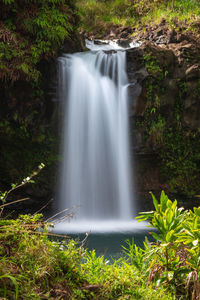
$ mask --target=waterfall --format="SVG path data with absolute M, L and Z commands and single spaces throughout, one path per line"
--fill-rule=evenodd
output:
M 64 113 L 63 154 L 59 196 L 59 209 L 73 208 L 74 214 L 72 222 L 91 221 L 131 220 L 134 215 L 134 205 L 129 144 L 128 105 L 127 88 L 128 90 L 128 80 L 126 72 L 126 52 L 121 50 L 112 50 L 106 51 L 100 50 L 71 54 L 67 54 L 59 58 L 59 88 L 60 98 L 64 104 L 63 113 Z

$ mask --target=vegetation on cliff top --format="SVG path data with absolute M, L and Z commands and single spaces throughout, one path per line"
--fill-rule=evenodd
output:
M 0 23 L 0 80 L 10 80 L 13 82 L 17 80 L 25 80 L 38 81 L 41 75 L 38 64 L 42 59 L 47 60 L 55 57 L 60 46 L 75 33 L 76 29 L 80 29 L 82 25 L 87 31 L 97 29 L 100 31 L 112 25 L 129 25 L 134 26 L 151 22 L 159 22 L 163 18 L 171 22 L 177 18 L 185 22 L 194 22 L 199 20 L 200 16 L 200 6 L 198 0 L 175 0 L 173 10 L 171 1 L 153 0 L 155 1 L 145 0 L 141 1 L 135 0 L 113 0 L 109 1 L 95 0 L 76 0 L 75 2 L 70 0 L 21 1 L 17 0 L 1 0 Z M 83 23 L 77 22 L 80 15 Z
M 200 19 L 200 5 L 198 0 L 177 0 L 173 1 L 167 0 L 166 1 L 160 0 L 113 0 L 109 1 L 93 0 L 76 0 L 77 6 L 80 10 L 82 18 L 82 25 L 84 30 L 94 32 L 100 30 L 102 35 L 103 31 L 115 25 L 120 26 L 143 26 L 158 23 L 163 19 L 167 20 L 173 27 L 173 23 L 179 20 L 185 24 L 188 22 L 195 30 L 195 23 Z

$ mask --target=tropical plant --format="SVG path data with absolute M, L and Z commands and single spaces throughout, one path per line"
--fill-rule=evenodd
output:
M 151 193 L 153 200 L 155 211 L 141 213 L 138 219 L 141 221 L 148 220 L 151 225 L 159 231 L 157 232 L 151 232 L 156 241 L 152 246 L 150 250 L 146 252 L 146 259 L 149 263 L 148 267 L 149 273 L 149 277 L 148 281 L 156 281 L 157 285 L 165 284 L 178 295 L 187 295 L 193 299 L 199 299 L 200 283 L 200 213 L 200 208 L 194 208 L 194 212 L 186 210 L 182 207 L 178 208 L 176 199 L 173 203 L 163 191 L 161 192 L 160 204 L 152 193 Z

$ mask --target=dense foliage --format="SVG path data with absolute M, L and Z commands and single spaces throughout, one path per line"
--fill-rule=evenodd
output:
M 0 79 L 15 81 L 19 79 L 31 80 L 37 82 L 41 75 L 37 65 L 42 58 L 47 60 L 55 56 L 59 46 L 68 38 L 70 37 L 70 32 L 72 32 L 72 27 L 74 15 L 72 8 L 69 1 L 58 0 L 34 1 L 23 1 L 13 0 L 7 1 L 1 0 L 0 23 Z
M 11 299 L 102 299 L 161 299 L 165 300 L 180 299 L 188 299 L 199 300 L 200 290 L 200 208 L 195 208 L 191 212 L 177 207 L 177 201 L 172 202 L 162 191 L 159 203 L 152 194 L 155 211 L 141 213 L 140 220 L 150 220 L 150 224 L 158 231 L 151 233 L 155 239 L 155 243 L 150 243 L 146 239 L 143 249 L 128 241 L 127 247 L 123 247 L 124 255 L 118 260 L 109 261 L 103 256 L 97 256 L 95 250 L 89 251 L 85 250 L 82 243 L 78 244 L 71 240 L 67 242 L 51 242 L 48 237 L 52 235 L 48 231 L 49 223 L 42 221 L 42 215 L 36 215 L 32 216 L 24 215 L 15 220 L 0 219 L 0 297 Z
M 9 221 L 3 220 L 0 221 L 0 297 L 4 297 L 7 299 L 106 299 L 122 299 L 134 296 L 138 299 L 149 299 L 153 294 L 155 299 L 172 299 L 165 296 L 163 289 L 161 288 L 156 291 L 150 286 L 146 289 L 143 283 L 145 276 L 141 274 L 134 266 L 123 261 L 110 265 L 104 257 L 97 257 L 95 251 L 89 252 L 86 251 L 71 239 L 69 242 L 51 242 L 47 237 L 48 235 L 46 229 L 48 225 L 41 221 L 41 215 L 30 216 L 24 215 L 18 219 Z M 37 230 L 42 227 L 44 234 Z
M 186 210 L 182 207 L 178 209 L 177 201 L 172 202 L 162 190 L 160 204 L 152 193 L 152 196 L 155 208 L 155 211 L 141 213 L 140 220 L 148 220 L 152 226 L 158 230 L 158 233 L 154 232 L 152 234 L 156 241 L 144 255 L 145 259 L 143 263 L 148 259 L 149 281 L 156 281 L 158 285 L 162 284 L 168 286 L 168 288 L 176 293 L 177 297 L 184 296 L 193 299 L 199 299 L 200 291 L 200 208 L 195 208 L 191 211 Z
M 75 38 L 76 34 L 78 19 L 77 14 L 74 8 L 74 2 L 69 0 L 47 0 L 43 1 L 21 0 L 0 0 L 0 7 L 0 107 L 0 172 L 1 176 L 0 185 L 3 189 L 8 187 L 9 182 L 19 182 L 25 174 L 27 175 L 42 161 L 49 165 L 55 160 L 55 154 L 52 154 L 55 147 L 56 142 L 53 136 L 52 129 L 49 125 L 54 109 L 51 99 L 56 91 L 51 92 L 52 85 L 52 81 L 55 80 L 56 68 L 55 60 L 62 45 L 68 40 L 72 44 L 74 43 L 70 40 Z M 42 181 L 44 182 L 45 176 Z

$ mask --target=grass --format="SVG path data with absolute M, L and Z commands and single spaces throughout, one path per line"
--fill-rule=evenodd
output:
M 71 239 L 63 242 L 50 241 L 48 237 L 47 227 L 49 225 L 42 221 L 42 215 L 28 216 L 30 215 L 22 215 L 16 220 L 0 220 L 0 298 L 3 299 L 100 299 L 139 299 L 143 300 L 148 299 L 159 299 L 168 300 L 173 299 L 171 295 L 166 289 L 161 287 L 157 289 L 151 284 L 146 287 L 147 274 L 140 272 L 134 264 L 128 262 L 128 256 L 111 264 L 102 256 L 98 257 L 94 251 L 88 251 L 79 246 L 76 242 Z M 40 231 L 43 227 L 43 232 Z
M 132 0 L 124 0 L 106 1 L 84 0 L 75 2 L 80 12 L 82 19 L 82 27 L 84 30 L 91 31 L 98 29 L 104 29 L 108 28 L 113 25 L 126 25 L 127 21 L 133 17 L 132 4 L 131 6 Z
M 114 25 L 121 26 L 137 26 L 138 24 L 147 25 L 154 23 L 159 23 L 164 18 L 172 27 L 177 20 L 177 19 L 185 23 L 191 24 L 191 29 L 196 29 L 192 25 L 192 23 L 200 20 L 200 5 L 198 0 L 175 0 L 175 4 L 173 10 L 171 1 L 151 0 L 114 0 L 108 1 L 86 0 L 77 0 L 76 4 L 80 12 L 82 20 L 82 29 L 89 31 L 102 30 L 102 32 Z

